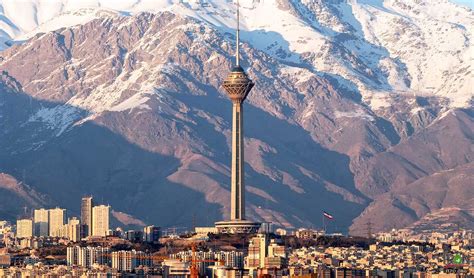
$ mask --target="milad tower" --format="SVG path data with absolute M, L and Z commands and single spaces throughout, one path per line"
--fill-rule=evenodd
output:
M 246 220 L 245 209 L 244 159 L 243 140 L 243 103 L 254 85 L 243 69 L 240 65 L 239 48 L 239 34 L 240 30 L 239 22 L 240 18 L 239 11 L 239 4 L 237 1 L 237 19 L 236 44 L 235 65 L 224 81 L 222 85 L 232 102 L 232 154 L 231 177 L 231 207 L 230 220 L 217 222 L 216 227 L 219 233 L 254 233 L 258 231 L 260 224 L 252 221 Z

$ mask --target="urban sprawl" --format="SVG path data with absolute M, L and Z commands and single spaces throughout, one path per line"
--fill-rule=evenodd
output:
M 408 230 L 394 230 L 390 232 L 374 234 L 372 238 L 351 237 L 338 234 L 326 234 L 323 230 L 305 229 L 272 229 L 271 225 L 263 223 L 258 233 L 246 234 L 220 234 L 216 227 L 195 227 L 193 231 L 180 233 L 174 232 L 164 234 L 159 226 L 147 226 L 139 230 L 110 229 L 110 205 L 94 205 L 92 197 L 83 197 L 81 205 L 81 216 L 67 219 L 66 210 L 59 208 L 33 210 L 33 217 L 20 219 L 13 225 L 5 221 L 0 221 L 0 277 L 124 277 L 143 276 L 150 277 L 435 277 L 474 277 L 474 232 L 462 230 L 449 233 L 436 232 L 416 234 Z

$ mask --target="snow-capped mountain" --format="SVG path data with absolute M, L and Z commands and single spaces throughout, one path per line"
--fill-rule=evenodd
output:
M 450 107 L 466 107 L 470 105 L 474 94 L 472 77 L 474 12 L 467 7 L 455 5 L 447 0 L 424 1 L 406 0 L 344 0 L 322 1 L 242 0 L 243 39 L 257 48 L 283 61 L 301 63 L 322 74 L 336 75 L 341 83 L 353 89 L 353 81 L 367 103 L 375 110 L 390 105 L 391 99 L 386 97 L 387 93 L 407 94 L 425 96 L 435 95 L 445 97 Z M 45 32 L 84 23 L 93 19 L 118 14 L 126 16 L 144 12 L 170 11 L 177 14 L 193 17 L 211 24 L 221 30 L 229 30 L 235 27 L 235 4 L 221 0 L 214 1 L 126 0 L 92 0 L 88 1 L 72 0 L 31 0 L 25 1 L 7 0 L 1 2 L 1 42 L 21 41 L 41 32 Z
M 472 30 L 474 14 L 470 9 L 441 0 L 265 1 L 241 0 L 243 64 L 257 85 L 249 97 L 246 115 L 246 159 L 248 174 L 249 207 L 253 217 L 286 226 L 319 224 L 321 209 L 332 210 L 342 227 L 357 233 L 369 218 L 379 230 L 407 226 L 444 208 L 471 215 L 472 189 L 463 185 L 472 177 L 473 147 Z M 210 223 L 227 213 L 230 116 L 228 100 L 218 86 L 231 66 L 234 46 L 235 4 L 227 1 L 50 1 L 1 1 L 0 29 L 4 49 L 0 54 L 0 156 L 0 170 L 17 180 L 23 180 L 44 203 L 59 204 L 75 210 L 73 203 L 79 194 L 90 193 L 110 201 L 113 207 L 149 222 L 188 221 L 193 213 L 186 206 L 191 202 L 209 217 L 203 221 Z M 159 212 L 149 217 L 150 209 Z M 22 202 L 32 205 L 25 196 Z

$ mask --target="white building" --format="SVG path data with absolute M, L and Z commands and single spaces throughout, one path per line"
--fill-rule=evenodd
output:
M 230 268 L 235 268 L 242 269 L 244 266 L 244 253 L 240 251 L 221 251 L 217 253 L 216 254 L 216 259 L 221 262 L 222 262 L 225 267 Z
M 79 264 L 79 254 L 82 247 L 78 246 L 70 246 L 68 247 L 67 248 L 67 265 L 70 266 L 78 266 Z
M 164 278 L 173 277 L 189 277 L 190 271 L 190 264 L 177 259 L 168 259 L 163 261 L 163 276 Z
M 120 251 L 112 252 L 112 268 L 116 269 L 120 271 L 130 272 L 139 266 L 152 266 L 152 256 L 141 251 L 132 250 L 130 251 Z
M 49 236 L 49 211 L 45 209 L 41 208 L 43 209 L 38 209 L 34 210 L 34 235 L 40 237 L 45 237 Z
M 61 231 L 60 230 L 64 225 L 66 221 L 66 209 L 56 208 L 54 209 L 50 209 L 49 212 L 49 235 L 53 237 L 57 237 L 60 236 Z
M 85 247 L 75 246 L 71 246 L 67 248 L 67 264 L 70 266 L 80 266 L 90 268 L 95 264 L 100 265 L 109 265 L 110 259 L 109 260 L 110 253 L 110 249 L 103 247 L 95 247 L 89 246 Z
M 17 230 L 16 237 L 19 238 L 28 238 L 33 236 L 33 220 L 29 219 L 19 219 L 21 220 L 17 220 Z
M 92 222 L 92 235 L 95 236 L 99 236 L 104 237 L 106 236 L 109 229 L 110 210 L 110 206 L 102 205 L 97 206 L 93 207 L 92 212 L 93 221 Z

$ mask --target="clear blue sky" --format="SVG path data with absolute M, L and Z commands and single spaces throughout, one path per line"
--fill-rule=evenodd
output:
M 473 9 L 474 9 L 474 0 L 449 0 L 452 2 L 464 5 L 469 7 Z

